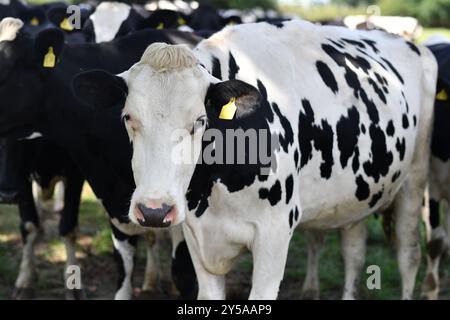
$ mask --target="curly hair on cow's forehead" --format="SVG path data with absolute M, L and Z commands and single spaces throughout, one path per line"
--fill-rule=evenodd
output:
M 142 57 L 140 62 L 149 65 L 155 71 L 160 72 L 183 69 L 195 67 L 198 63 L 197 59 L 192 52 L 187 46 L 183 45 L 170 45 L 163 43 L 153 43 L 146 49 Z

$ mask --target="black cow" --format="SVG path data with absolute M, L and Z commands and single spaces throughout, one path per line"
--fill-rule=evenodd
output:
M 427 273 L 422 290 L 423 296 L 429 299 L 437 299 L 439 292 L 439 263 L 442 256 L 447 249 L 450 254 L 450 213 L 448 209 L 448 204 L 450 204 L 450 194 L 449 190 L 450 176 L 450 128 L 448 124 L 450 116 L 450 43 L 441 43 L 428 46 L 437 59 L 439 66 L 439 72 L 437 90 L 437 94 L 435 104 L 435 116 L 432 140 L 432 154 L 430 167 L 429 188 L 429 216 L 425 221 L 427 233 L 427 248 L 428 262 Z M 440 203 L 445 200 L 447 203 L 444 221 L 441 220 Z
M 12 53 L 8 58 L 1 61 L 0 76 L 4 81 L 0 87 L 0 96 L 5 97 L 0 110 L 0 136 L 5 135 L 25 136 L 33 132 L 40 132 L 48 139 L 65 149 L 76 163 L 90 184 L 97 197 L 101 200 L 111 219 L 115 252 L 119 265 L 119 290 L 116 294 L 116 298 L 130 298 L 134 248 L 136 244 L 138 234 L 145 230 L 132 226 L 127 216 L 129 200 L 135 186 L 131 169 L 131 147 L 120 117 L 120 108 L 116 112 L 106 113 L 88 107 L 75 99 L 71 90 L 71 79 L 80 71 L 98 68 L 114 73 L 122 72 L 138 61 L 147 46 L 153 42 L 184 43 L 194 45 L 200 40 L 195 36 L 174 30 L 144 30 L 109 43 L 95 44 L 76 44 L 64 43 L 64 33 L 57 29 L 47 29 L 38 33 L 36 37 L 30 37 L 19 27 L 15 38 L 2 43 L 2 50 Z M 195 273 L 184 244 L 175 251 L 173 270 L 181 270 L 180 274 L 173 276 L 178 288 L 184 297 L 196 297 Z M 48 64 L 49 56 L 52 63 Z

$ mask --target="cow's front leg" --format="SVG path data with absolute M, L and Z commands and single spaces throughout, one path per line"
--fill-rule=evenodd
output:
M 307 271 L 304 283 L 303 285 L 301 298 L 305 300 L 315 300 L 319 299 L 320 292 L 319 279 L 319 266 L 320 252 L 323 246 L 324 240 L 324 233 L 321 231 L 311 230 L 307 230 L 304 232 L 307 244 L 307 250 L 308 254 L 307 259 Z
M 138 236 L 130 236 L 126 235 L 120 231 L 112 224 L 111 225 L 113 232 L 112 237 L 114 249 L 114 255 L 118 269 L 118 290 L 115 295 L 115 300 L 130 300 L 132 297 L 132 279 L 134 264 L 134 259 L 137 243 Z
M 345 267 L 345 283 L 343 295 L 343 300 L 354 300 L 357 292 L 356 287 L 363 267 L 365 262 L 366 250 L 366 245 L 367 229 L 364 220 L 357 223 L 341 228 L 341 239 L 342 251 Z
M 33 287 L 35 276 L 34 250 L 38 235 L 39 225 L 39 217 L 33 200 L 31 182 L 27 182 L 23 195 L 19 203 L 19 210 L 21 221 L 20 228 L 23 242 L 22 257 L 19 269 L 19 274 L 15 283 L 15 287 L 12 296 L 13 299 L 30 299 L 34 296 Z
M 143 234 L 146 241 L 146 249 L 147 257 L 144 280 L 141 290 L 151 292 L 160 290 L 160 263 L 158 253 L 159 243 L 158 238 L 156 233 L 152 231 Z
M 258 232 L 251 248 L 253 256 L 253 266 L 252 287 L 249 298 L 251 300 L 273 300 L 277 298 L 280 284 L 283 278 L 286 262 L 290 238 L 290 231 L 286 228 L 278 228 L 272 224 L 272 229 L 265 232 Z
M 71 266 L 79 266 L 76 257 L 76 248 L 77 232 L 79 208 L 84 180 L 74 167 L 67 177 L 65 186 L 57 188 L 63 190 L 63 202 L 58 206 L 62 206 L 61 217 L 59 225 L 59 232 L 64 241 L 67 256 L 66 267 L 64 274 L 64 278 L 66 282 L 66 299 L 73 300 L 81 300 L 86 298 L 85 292 L 80 282 L 80 287 L 71 289 L 67 287 L 67 268 Z
M 195 271 L 197 276 L 198 284 L 198 291 L 197 300 L 224 300 L 226 296 L 225 287 L 225 275 L 215 275 L 209 272 L 204 266 L 204 264 L 200 257 L 200 250 L 199 245 L 204 245 L 204 243 L 197 243 L 195 237 L 193 236 L 192 229 L 188 227 L 186 223 L 183 224 L 183 229 L 187 244 Z M 215 258 L 213 257 L 207 257 L 210 258 Z

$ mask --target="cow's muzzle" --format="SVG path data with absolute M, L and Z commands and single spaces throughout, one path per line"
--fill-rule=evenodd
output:
M 175 207 L 168 205 L 164 203 L 159 207 L 155 208 L 148 207 L 142 203 L 138 203 L 135 212 L 135 216 L 139 224 L 144 227 L 149 227 L 160 228 L 169 227 L 173 221 L 175 217 Z

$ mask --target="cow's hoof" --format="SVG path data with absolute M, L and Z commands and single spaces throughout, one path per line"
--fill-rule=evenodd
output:
M 86 291 L 83 289 L 74 289 L 72 290 L 66 289 L 65 295 L 65 299 L 68 300 L 86 300 Z
M 428 273 L 422 285 L 421 292 L 421 299 L 426 300 L 437 300 L 439 295 L 439 286 L 437 281 L 432 273 Z
M 30 300 L 35 298 L 35 293 L 34 288 L 21 288 L 15 287 L 11 295 L 11 298 L 14 300 Z
M 319 291 L 311 289 L 307 289 L 302 292 L 301 297 L 302 300 L 319 300 Z

